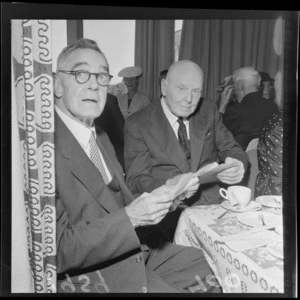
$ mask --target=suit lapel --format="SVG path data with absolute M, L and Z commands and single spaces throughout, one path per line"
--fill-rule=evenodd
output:
M 191 170 L 192 172 L 196 172 L 198 168 L 202 152 L 205 139 L 206 130 L 207 124 L 207 119 L 205 111 L 204 111 L 200 109 L 200 111 L 198 110 L 195 115 L 193 115 L 190 119 L 190 131 L 191 153 Z
M 117 159 L 116 157 L 112 156 L 106 148 L 105 145 L 104 139 L 101 139 L 101 134 L 100 132 L 98 136 L 97 134 L 97 144 L 99 147 L 106 163 L 110 171 L 112 176 L 117 180 L 120 187 L 122 191 L 124 197 L 124 201 L 122 204 L 123 206 L 128 204 L 133 200 L 133 196 L 132 194 L 126 185 L 125 181 L 124 180 L 122 167 L 118 164 Z
M 64 123 L 56 113 L 56 135 L 58 140 L 58 144 L 60 147 L 55 151 L 60 151 L 63 157 L 69 161 L 70 171 L 87 189 L 91 193 L 95 199 L 105 210 L 109 212 L 118 209 L 118 207 L 114 200 L 112 201 L 109 190 L 105 184 L 100 173 L 86 154 L 76 139 Z
M 155 105 L 151 115 L 150 120 L 151 125 L 150 128 L 150 132 L 157 143 L 158 147 L 160 147 L 163 152 L 167 154 L 170 160 L 184 173 L 190 172 L 190 166 L 181 147 L 171 126 L 163 111 L 160 101 L 158 101 Z

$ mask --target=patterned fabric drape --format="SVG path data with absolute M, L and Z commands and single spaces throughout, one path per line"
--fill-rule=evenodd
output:
M 54 157 L 54 106 L 52 68 L 51 20 L 12 20 L 12 56 L 14 99 L 17 107 L 19 136 L 19 143 L 13 146 L 21 148 L 22 173 L 23 198 L 26 216 L 27 243 L 31 273 L 35 293 L 56 292 L 56 227 Z M 12 265 L 17 258 L 12 255 Z M 18 183 L 12 182 L 12 189 Z M 18 232 L 12 232 L 13 236 Z
M 281 91 L 283 67 L 283 24 L 282 20 L 183 20 L 180 48 L 179 55 L 179 59 L 189 59 L 194 61 L 202 67 L 204 75 L 203 97 L 208 98 L 213 100 L 217 100 L 219 96 L 216 89 L 226 76 L 231 75 L 236 69 L 247 66 L 252 66 L 259 71 L 263 71 L 269 73 L 273 78 L 278 76 L 277 80 L 279 84 L 278 90 L 276 92 L 276 103 L 281 106 L 282 91 Z

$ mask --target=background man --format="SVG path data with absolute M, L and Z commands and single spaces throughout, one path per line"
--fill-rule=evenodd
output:
M 123 77 L 123 81 L 126 86 L 128 91 L 126 94 L 122 94 L 118 96 L 118 103 L 121 111 L 125 119 L 130 115 L 151 103 L 150 102 L 149 96 L 142 92 L 138 90 L 139 82 L 142 75 L 142 69 L 139 67 L 128 67 L 121 70 L 118 74 L 118 76 Z
M 227 88 L 222 95 L 219 111 L 223 114 L 223 123 L 231 132 L 236 140 L 241 146 L 245 150 L 252 139 L 259 137 L 261 131 L 268 121 L 278 109 L 277 105 L 272 100 L 263 98 L 259 92 L 260 78 L 258 71 L 251 67 L 244 67 L 235 71 L 233 77 L 233 85 L 231 88 Z M 233 105 L 228 106 L 230 95 L 233 89 L 237 100 Z
M 58 292 L 91 292 L 189 292 L 191 286 L 199 285 L 199 277 L 202 281 L 201 292 L 219 292 L 221 288 L 209 284 L 205 277 L 213 275 L 202 253 L 199 249 L 171 244 L 154 238 L 159 245 L 154 249 L 151 244 L 147 230 L 151 225 L 159 223 L 166 214 L 178 205 L 171 189 L 164 185 L 151 193 L 145 193 L 135 199 L 123 180 L 123 171 L 116 158 L 113 147 L 104 131 L 95 132 L 94 121 L 102 112 L 105 106 L 107 89 L 111 77 L 107 60 L 94 41 L 87 39 L 82 39 L 65 48 L 59 56 L 54 84 L 56 107 L 56 151 L 55 155 L 56 171 L 57 260 Z
M 125 120 L 124 153 L 127 183 L 133 193 L 149 192 L 158 187 L 168 179 L 180 174 L 195 172 L 204 165 L 214 162 L 235 162 L 235 166 L 220 173 L 219 178 L 224 184 L 235 184 L 241 181 L 248 162 L 247 156 L 237 142 L 233 139 L 232 135 L 221 122 L 221 117 L 214 102 L 206 99 L 200 101 L 203 83 L 203 71 L 198 65 L 191 61 L 182 60 L 170 65 L 166 79 L 162 79 L 162 92 L 163 96 L 160 101 L 156 101 Z M 219 184 L 207 184 L 202 186 L 198 184 L 192 197 L 186 200 L 184 205 L 220 203 Z M 163 228 L 168 232 L 168 236 L 172 239 L 180 210 L 176 210 L 170 217 L 163 220 Z
M 101 127 L 107 134 L 110 140 L 114 147 L 117 157 L 117 158 L 123 169 L 125 169 L 124 160 L 124 118 L 119 108 L 118 103 L 117 97 L 107 92 L 107 97 L 105 106 L 103 111 L 99 117 L 94 120 L 96 126 Z

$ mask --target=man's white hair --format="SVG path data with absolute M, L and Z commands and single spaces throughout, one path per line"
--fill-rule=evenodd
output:
M 235 82 L 242 81 L 244 85 L 256 87 L 258 88 L 260 83 L 261 77 L 258 71 L 254 69 L 254 68 L 250 66 L 251 67 L 244 67 L 236 70 L 234 73 L 233 77 Z

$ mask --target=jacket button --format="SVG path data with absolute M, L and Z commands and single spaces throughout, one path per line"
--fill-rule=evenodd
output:
M 145 293 L 147 293 L 147 287 L 143 286 L 142 288 L 142 292 Z
M 138 263 L 142 261 L 142 257 L 140 255 L 136 257 L 136 262 L 138 262 Z

